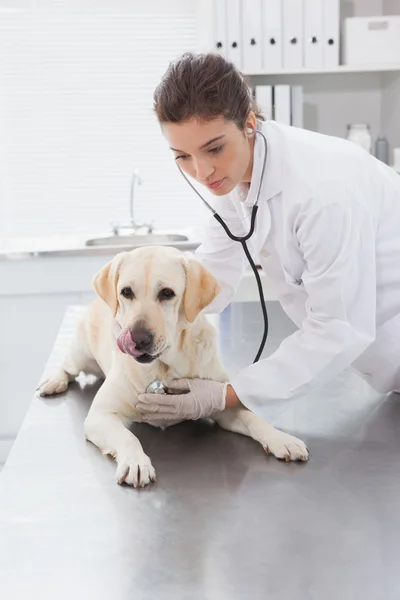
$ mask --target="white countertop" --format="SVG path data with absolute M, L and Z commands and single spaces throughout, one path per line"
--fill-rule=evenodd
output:
M 133 246 L 114 245 L 116 246 L 87 246 L 85 242 L 93 238 L 108 237 L 112 237 L 112 232 L 108 231 L 99 231 L 93 232 L 89 231 L 73 235 L 57 235 L 34 237 L 16 237 L 0 239 L 0 260 L 18 260 L 36 257 L 82 255 L 88 256 L 93 255 L 112 255 L 125 250 L 129 249 Z M 185 235 L 189 241 L 177 242 L 170 243 L 173 246 L 183 250 L 193 250 L 200 245 L 201 235 L 200 227 L 181 230 L 154 230 L 153 234 L 178 234 Z M 130 232 L 123 231 L 120 235 L 125 235 Z

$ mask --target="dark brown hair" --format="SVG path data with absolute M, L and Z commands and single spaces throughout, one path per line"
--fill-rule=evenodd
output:
M 228 120 L 234 121 L 239 128 L 243 129 L 249 113 L 253 111 L 258 119 L 265 120 L 260 110 L 252 98 L 251 90 L 245 78 L 235 66 L 217 53 L 196 54 L 192 53 L 185 53 L 176 62 L 171 62 L 160 83 L 154 93 L 154 110 L 160 123 L 177 123 L 193 118 L 199 118 L 207 121 L 222 116 Z

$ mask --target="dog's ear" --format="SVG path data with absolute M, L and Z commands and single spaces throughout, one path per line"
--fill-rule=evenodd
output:
M 109 262 L 103 267 L 98 272 L 92 279 L 92 284 L 96 292 L 110 307 L 115 318 L 118 308 L 118 302 L 117 287 L 120 269 L 124 258 L 127 253 L 123 252 L 118 254 Z
M 183 266 L 186 274 L 186 284 L 183 301 L 183 308 L 186 318 L 189 322 L 193 322 L 200 312 L 211 303 L 221 290 L 221 286 L 217 279 L 198 261 L 193 258 L 186 257 L 183 262 Z

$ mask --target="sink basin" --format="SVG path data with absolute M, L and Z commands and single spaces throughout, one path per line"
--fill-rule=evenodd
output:
M 93 238 L 86 241 L 86 246 L 128 246 L 137 247 L 145 245 L 167 245 L 176 242 L 184 242 L 189 240 L 186 236 L 179 234 L 131 234 L 129 235 L 113 235 L 105 237 Z

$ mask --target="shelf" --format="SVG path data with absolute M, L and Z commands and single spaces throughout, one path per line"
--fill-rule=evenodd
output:
M 331 69 L 309 69 L 305 68 L 294 70 L 265 71 L 249 72 L 243 73 L 247 76 L 277 76 L 300 75 L 351 74 L 381 72 L 389 72 L 400 71 L 400 63 L 393 63 L 395 64 L 376 65 L 368 66 L 370 65 L 353 66 L 341 65 Z

